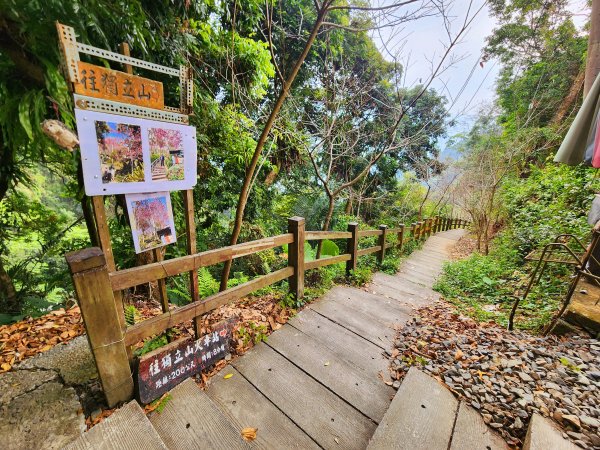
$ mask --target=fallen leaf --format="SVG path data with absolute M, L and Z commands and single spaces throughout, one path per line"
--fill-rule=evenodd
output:
M 256 439 L 258 428 L 257 428 L 248 427 L 241 430 L 241 434 L 244 440 L 248 441 L 252 441 Z
M 454 358 L 455 360 L 459 360 L 463 358 L 464 356 L 463 352 L 459 349 L 458 349 L 455 354 Z
M 227 379 L 228 379 L 232 377 L 233 375 L 233 373 L 229 373 L 227 374 L 222 378 Z
M 6 371 L 10 370 L 12 366 L 11 365 L 7 363 L 2 363 L 0 367 L 2 368 L 2 370 Z

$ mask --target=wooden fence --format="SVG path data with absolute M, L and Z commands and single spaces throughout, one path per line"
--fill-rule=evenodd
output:
M 380 264 L 384 259 L 386 250 L 396 244 L 401 251 L 404 244 L 410 240 L 422 240 L 437 232 L 467 226 L 467 221 L 437 216 L 408 226 L 402 224 L 397 228 L 389 228 L 382 224 L 377 230 L 358 230 L 358 223 L 349 223 L 347 231 L 305 231 L 305 218 L 295 217 L 288 219 L 288 233 L 222 248 L 157 262 L 120 271 L 109 271 L 102 249 L 95 247 L 73 252 L 66 255 L 87 333 L 107 402 L 110 407 L 132 398 L 134 390 L 132 346 L 146 338 L 159 334 L 174 326 L 199 317 L 222 305 L 241 298 L 257 290 L 285 279 L 289 280 L 290 293 L 300 300 L 304 294 L 304 274 L 306 270 L 344 262 L 348 273 L 357 267 L 359 257 L 376 253 Z M 288 244 L 288 266 L 281 269 L 184 306 L 169 310 L 161 314 L 130 326 L 125 323 L 121 291 L 142 284 L 159 280 L 280 246 Z M 346 239 L 346 253 L 305 262 L 304 247 L 305 241 L 316 241 L 325 239 Z M 359 249 L 359 240 L 364 237 L 378 237 L 376 246 Z M 397 243 L 387 243 L 387 237 L 397 235 Z

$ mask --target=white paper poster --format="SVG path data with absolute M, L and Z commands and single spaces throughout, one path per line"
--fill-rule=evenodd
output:
M 88 196 L 180 190 L 190 189 L 197 183 L 197 161 L 196 132 L 194 127 L 171 123 L 91 111 L 75 109 L 84 176 L 85 191 Z

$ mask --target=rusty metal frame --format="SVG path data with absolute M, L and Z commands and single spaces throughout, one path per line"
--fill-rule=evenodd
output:
M 193 114 L 193 79 L 191 67 L 182 64 L 179 69 L 164 66 L 92 46 L 77 42 L 74 28 L 60 23 L 56 22 L 60 45 L 60 50 L 63 57 L 65 73 L 70 83 L 70 89 L 74 92 L 73 85 L 81 80 L 78 68 L 79 54 L 81 53 L 152 71 L 174 76 L 179 78 L 180 92 L 180 103 L 179 108 L 165 106 L 164 110 L 155 110 L 162 112 L 166 118 L 162 120 L 178 123 L 184 123 L 179 116 Z M 85 104 L 90 104 L 94 106 L 93 110 L 110 113 L 114 113 L 114 106 L 107 103 L 116 103 L 96 99 L 94 102 L 90 97 L 78 96 L 81 101 L 81 97 L 85 97 Z M 132 105 L 127 108 L 139 116 L 146 117 L 150 108 L 146 108 Z
M 593 274 L 587 269 L 588 262 L 592 260 L 600 265 L 600 262 L 594 257 L 593 253 L 600 240 L 600 222 L 598 222 L 592 232 L 592 238 L 589 247 L 585 247 L 579 238 L 571 234 L 562 234 L 557 236 L 554 242 L 545 245 L 540 256 L 537 260 L 536 266 L 530 277 L 529 283 L 522 297 L 515 300 L 509 316 L 508 329 L 513 331 L 514 323 L 514 317 L 520 302 L 526 299 L 532 288 L 535 283 L 539 283 L 548 263 L 562 263 L 576 266 L 575 273 L 569 285 L 569 288 L 560 310 L 548 326 L 544 331 L 544 335 L 548 334 L 554 327 L 567 308 L 582 276 L 585 276 L 594 280 L 597 285 L 600 286 L 600 277 Z M 567 260 L 560 260 L 552 259 L 552 254 L 557 249 L 562 249 L 573 259 Z M 581 247 L 584 251 L 582 255 L 577 255 L 567 244 L 570 239 L 574 239 L 579 247 Z M 531 261 L 536 260 L 532 257 L 534 252 L 530 252 L 525 259 Z M 600 297 L 595 304 L 596 306 L 600 300 Z M 559 242 L 562 238 L 565 242 Z

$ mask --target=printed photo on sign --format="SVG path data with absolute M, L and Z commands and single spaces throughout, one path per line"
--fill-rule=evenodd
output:
M 181 131 L 161 128 L 150 128 L 148 132 L 150 151 L 152 170 L 152 181 L 184 180 L 184 158 L 183 137 Z
M 102 181 L 104 184 L 109 183 L 140 182 L 144 181 L 144 170 L 141 135 L 141 127 L 136 125 L 131 125 L 124 123 L 101 121 L 95 121 L 95 126 Z
M 169 192 L 159 192 L 161 193 L 141 194 L 132 194 L 126 196 L 126 200 L 128 209 L 135 249 L 136 253 L 140 253 L 154 248 L 170 244 L 176 242 L 176 236 Z
M 88 196 L 142 193 L 192 189 L 197 181 L 197 163 L 196 132 L 194 127 L 180 124 L 79 109 L 75 110 L 81 153 L 85 191 Z

